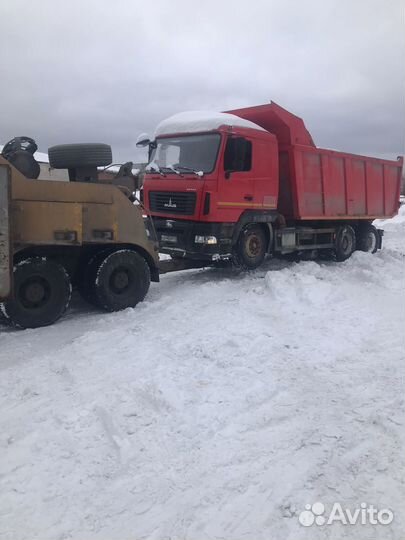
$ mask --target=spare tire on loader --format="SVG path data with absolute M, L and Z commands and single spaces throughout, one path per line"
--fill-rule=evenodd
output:
M 112 163 L 112 153 L 111 146 L 103 143 L 79 143 L 77 144 L 68 144 L 53 146 L 48 149 L 49 161 L 52 168 L 59 169 L 67 169 L 81 167 L 92 167 L 105 166 Z

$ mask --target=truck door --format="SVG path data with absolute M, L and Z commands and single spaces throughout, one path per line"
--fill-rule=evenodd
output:
M 253 169 L 252 170 L 254 181 L 254 189 L 255 209 L 260 210 L 272 210 L 277 207 L 278 189 L 279 184 L 278 171 L 278 164 L 277 145 L 267 133 L 265 139 L 255 138 L 253 151 L 254 157 Z
M 225 220 L 236 221 L 243 210 L 254 207 L 254 182 L 252 176 L 252 141 L 245 137 L 241 136 L 229 136 L 226 142 L 223 163 L 223 170 L 220 176 L 220 187 L 218 195 L 218 206 L 222 211 Z

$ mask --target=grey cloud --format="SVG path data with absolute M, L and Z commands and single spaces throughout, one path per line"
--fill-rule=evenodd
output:
M 233 0 L 194 2 L 180 0 L 147 2 L 124 0 L 103 0 L 80 2 L 5 0 L 0 7 L 1 102 L 0 143 L 17 134 L 27 134 L 36 138 L 42 151 L 52 144 L 76 141 L 102 141 L 112 144 L 115 161 L 140 158 L 134 143 L 139 132 L 153 132 L 155 125 L 166 116 L 186 109 L 206 109 L 221 110 L 263 103 L 272 99 L 304 118 L 318 145 L 357 152 L 394 157 L 404 151 L 404 129 L 405 107 L 402 66 L 405 44 L 402 1 L 368 0 L 291 1 L 255 0 L 248 2 Z

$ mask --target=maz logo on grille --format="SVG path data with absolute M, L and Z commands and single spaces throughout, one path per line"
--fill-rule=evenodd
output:
M 149 206 L 151 211 L 167 214 L 173 214 L 194 215 L 196 203 L 196 192 L 153 192 L 149 192 Z
M 169 202 L 164 204 L 164 207 L 173 208 L 177 208 L 177 204 L 173 203 L 172 204 L 172 200 L 173 199 L 169 198 Z

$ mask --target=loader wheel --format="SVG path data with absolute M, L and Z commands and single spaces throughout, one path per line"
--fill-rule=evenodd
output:
M 50 166 L 56 169 L 59 169 L 83 167 L 105 166 L 112 163 L 112 151 L 110 145 L 99 143 L 81 143 L 77 144 L 69 144 L 53 146 L 48 149 L 48 151 Z
M 379 245 L 380 238 L 377 228 L 370 224 L 365 225 L 367 226 L 362 226 L 359 231 L 358 244 L 358 249 L 365 252 L 373 253 L 373 254 L 377 252 Z
M 95 292 L 95 282 L 98 270 L 101 263 L 112 250 L 104 250 L 97 253 L 81 268 L 80 275 L 78 282 L 78 290 L 83 299 L 95 307 L 100 307 Z
M 107 311 L 118 311 L 129 307 L 133 307 L 144 299 L 149 289 L 150 283 L 150 270 L 148 264 L 144 258 L 136 252 L 129 250 L 119 250 L 111 253 L 106 256 L 99 266 L 95 280 L 94 287 L 94 293 L 98 305 Z
M 68 307 L 71 295 L 71 285 L 69 277 L 64 267 L 56 262 L 42 258 L 36 257 L 20 261 L 14 268 L 14 289 L 13 296 L 1 305 L 1 309 L 9 321 L 15 326 L 22 328 L 35 328 L 52 324 L 61 317 Z
M 339 228 L 336 234 L 335 247 L 335 257 L 336 261 L 340 262 L 344 261 L 350 257 L 356 248 L 356 237 L 354 229 L 348 225 L 344 225 Z
M 252 270 L 258 267 L 263 263 L 267 249 L 267 243 L 266 236 L 261 226 L 255 225 L 249 225 L 241 231 L 236 247 L 235 254 L 235 260 L 236 266 L 239 266 L 243 269 Z

